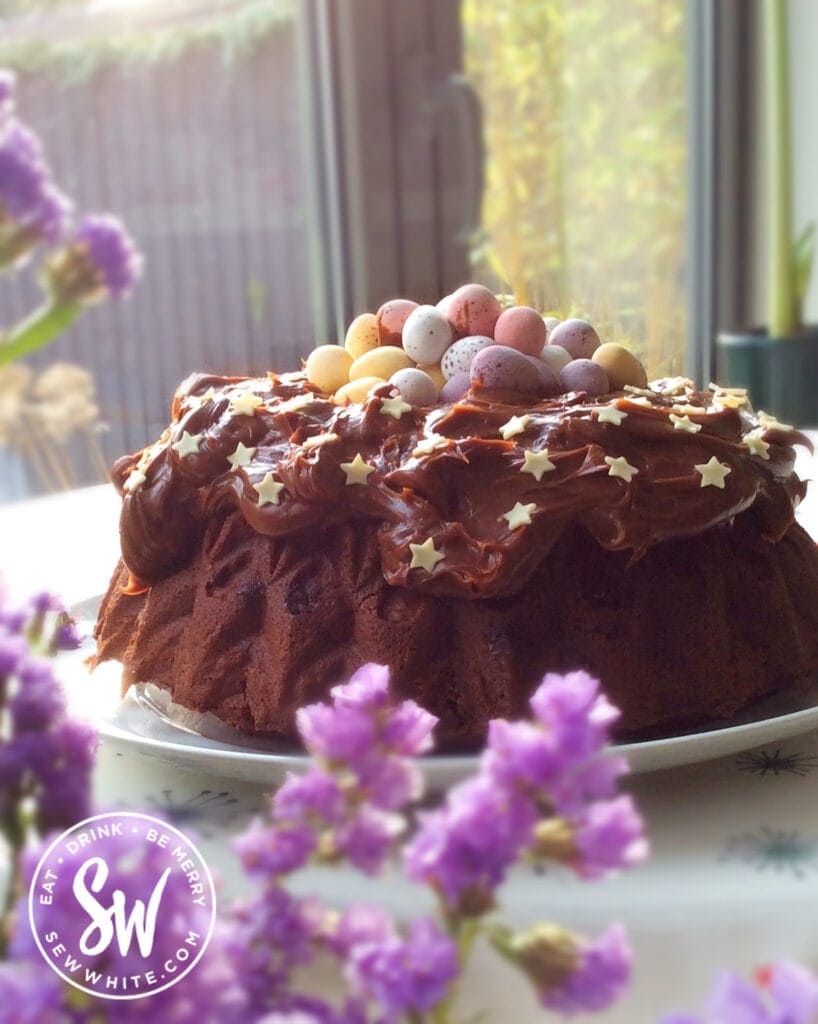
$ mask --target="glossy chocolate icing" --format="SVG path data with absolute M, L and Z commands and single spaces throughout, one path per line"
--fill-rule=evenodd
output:
M 389 584 L 456 596 L 497 597 L 518 591 L 569 526 L 582 525 L 605 550 L 630 550 L 635 560 L 662 540 L 703 532 L 753 506 L 768 540 L 777 541 L 786 533 L 806 486 L 793 473 L 795 443 L 810 444 L 802 434 L 758 418 L 746 403 L 737 409 L 722 404 L 716 391 L 697 392 L 689 382 L 655 382 L 650 392 L 618 392 L 597 399 L 574 393 L 522 407 L 519 396 L 473 391 L 456 404 L 405 411 L 398 419 L 383 412 L 380 403 L 394 392 L 388 383 L 375 388 L 364 403 L 341 406 L 309 384 L 301 373 L 254 379 L 191 375 L 174 397 L 171 425 L 154 445 L 116 462 L 112 476 L 123 497 L 120 528 L 123 558 L 132 575 L 135 590 L 166 578 L 187 563 L 213 514 L 235 506 L 255 531 L 275 538 L 357 519 L 377 523 L 383 575 Z M 431 573 L 411 566 L 410 546 L 430 539 L 444 556 Z M 723 488 L 706 486 L 695 467 L 715 457 L 730 469 Z M 254 486 L 269 472 L 284 485 L 279 503 L 260 506 Z M 555 469 L 537 479 L 523 467 L 525 450 L 546 449 Z M 358 453 L 374 470 L 363 485 L 348 485 L 340 463 L 351 463 Z M 511 531 L 504 516 L 517 502 L 536 505 L 530 524 Z M 249 389 L 263 400 L 253 416 L 234 412 L 229 401 Z M 629 482 L 610 474 L 605 457 L 624 457 L 638 472 Z M 240 442 L 256 450 L 248 467 L 233 469 L 226 459 Z M 202 436 L 199 452 L 183 456 L 171 448 L 185 432 Z M 504 441 L 499 429 L 514 416 L 528 416 L 524 431 Z M 434 433 L 450 440 L 427 454 L 413 454 L 418 443 Z M 751 430 L 769 445 L 766 459 L 752 452 L 743 439 Z M 619 425 L 597 421 L 598 411 L 609 405 L 627 414 Z M 321 433 L 335 433 L 339 439 L 309 450 L 302 447 L 304 440 Z M 702 426 L 697 434 L 673 427 L 671 412 Z M 136 467 L 147 480 L 130 492 L 124 485 Z

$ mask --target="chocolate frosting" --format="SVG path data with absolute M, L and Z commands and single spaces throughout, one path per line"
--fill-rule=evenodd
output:
M 578 523 L 606 550 L 632 550 L 634 560 L 665 539 L 703 532 L 753 507 L 769 541 L 781 539 L 806 488 L 794 473 L 794 443 L 810 444 L 803 435 L 763 417 L 713 391 L 696 391 L 688 380 L 656 381 L 649 391 L 618 392 L 598 398 L 574 393 L 522 406 L 518 395 L 472 391 L 457 403 L 388 414 L 381 403 L 395 393 L 388 383 L 375 388 L 364 403 L 341 406 L 295 373 L 263 378 L 227 378 L 195 374 L 182 383 L 174 398 L 171 424 L 155 444 L 116 463 L 111 476 L 123 497 L 120 527 L 123 558 L 132 574 L 134 591 L 169 576 L 186 564 L 210 518 L 235 506 L 258 533 L 277 538 L 350 520 L 377 522 L 383 575 L 389 584 L 461 596 L 498 597 L 518 590 L 569 526 Z M 411 546 L 430 539 L 443 557 L 431 570 L 411 566 Z M 525 451 L 546 450 L 554 467 L 539 479 L 523 470 Z M 703 476 L 696 468 L 714 457 L 729 470 L 723 486 L 702 486 Z M 342 465 L 358 455 L 373 469 L 363 484 L 348 484 Z M 283 485 L 278 502 L 261 504 L 255 486 L 269 473 Z M 529 523 L 512 530 L 504 516 L 518 503 L 534 506 Z M 230 401 L 249 391 L 262 400 L 253 415 L 234 411 Z M 606 457 L 623 458 L 637 471 L 629 481 L 612 474 Z M 247 466 L 234 468 L 227 460 L 239 443 L 256 450 Z M 172 448 L 186 432 L 201 436 L 198 451 L 183 455 Z M 524 418 L 524 430 L 504 440 L 500 428 L 515 416 Z M 427 454 L 415 453 L 417 445 L 432 434 L 447 439 Z M 627 414 L 618 425 L 597 419 L 605 406 Z M 697 433 L 675 428 L 670 413 L 702 426 Z M 745 439 L 750 432 L 770 446 L 755 455 Z M 320 433 L 338 437 L 312 449 L 302 444 Z

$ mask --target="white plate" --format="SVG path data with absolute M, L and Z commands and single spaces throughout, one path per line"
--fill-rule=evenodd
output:
M 209 716 L 201 716 L 171 703 L 164 691 L 152 686 L 132 687 L 125 698 L 120 700 L 121 668 L 116 662 L 103 664 L 90 676 L 83 665 L 87 650 L 66 661 L 65 682 L 70 704 L 74 712 L 90 719 L 108 743 L 178 767 L 274 788 L 291 771 L 303 770 L 308 761 L 305 755 L 246 739 Z M 809 706 L 787 713 L 680 736 L 616 745 L 610 751 L 627 756 L 632 772 L 648 772 L 682 766 L 732 755 L 761 745 L 804 733 L 818 726 L 818 706 L 813 695 Z M 441 790 L 470 774 L 476 765 L 476 755 L 442 755 L 423 758 L 428 787 Z M 79 613 L 94 613 L 99 598 L 76 607 Z

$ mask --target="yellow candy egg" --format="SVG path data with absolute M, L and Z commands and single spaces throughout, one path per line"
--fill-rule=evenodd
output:
M 394 346 L 384 346 L 366 353 L 356 359 L 352 364 L 349 370 L 349 381 L 372 376 L 387 379 L 399 370 L 412 367 L 414 363 L 402 349 Z
M 322 390 L 332 393 L 348 382 L 350 369 L 353 364 L 353 359 L 349 352 L 337 345 L 324 345 L 318 347 L 311 352 L 306 361 L 305 370 L 308 380 Z
M 379 335 L 376 316 L 372 313 L 363 313 L 356 317 L 350 324 L 346 334 L 344 346 L 347 352 L 355 359 L 379 346 Z
M 439 391 L 442 389 L 446 381 L 439 364 L 418 364 L 416 368 L 427 374 L 433 380 Z
M 365 377 L 356 379 L 344 385 L 336 392 L 336 399 L 342 402 L 363 402 L 370 390 L 375 386 L 386 382 L 383 378 L 372 376 Z
M 621 390 L 627 385 L 643 388 L 647 385 L 647 375 L 642 363 L 627 349 L 617 343 L 606 343 L 597 348 L 591 356 L 592 360 L 604 369 L 610 383 L 611 390 Z

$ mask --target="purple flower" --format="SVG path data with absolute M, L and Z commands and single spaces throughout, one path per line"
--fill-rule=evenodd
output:
M 65 710 L 65 699 L 50 661 L 37 657 L 27 657 L 19 667 L 17 674 L 18 678 L 17 685 L 8 702 L 9 709 L 15 732 L 46 731 Z
M 71 241 L 73 246 L 82 252 L 93 270 L 98 286 L 116 297 L 124 296 L 132 287 L 141 274 L 142 258 L 121 221 L 113 215 L 86 215 L 76 228 Z
M 352 983 L 361 993 L 375 999 L 381 1010 L 388 1014 L 428 1011 L 445 999 L 450 985 L 458 974 L 458 960 L 456 946 L 431 919 L 422 918 L 412 922 L 407 938 L 397 936 L 359 945 L 352 949 L 349 964 L 349 972 Z
M 492 894 L 530 842 L 537 815 L 533 805 L 513 792 L 496 785 L 490 778 L 478 776 L 452 788 L 443 808 L 420 816 L 420 827 L 405 849 L 406 872 L 411 879 L 431 885 L 443 898 L 450 910 L 466 914 L 483 913 L 493 905 Z
M 10 114 L 13 110 L 16 84 L 16 77 L 13 71 L 9 69 L 0 69 L 0 125 L 2 125 L 2 119 Z
M 391 849 L 394 838 L 404 829 L 405 823 L 402 817 L 385 813 L 365 804 L 346 823 L 335 830 L 334 843 L 336 850 L 344 855 L 352 866 L 366 874 L 375 875 L 380 871 Z
M 71 203 L 54 185 L 49 167 L 44 161 L 39 141 L 33 133 L 18 121 L 12 118 L 0 123 L 0 225 L 4 226 L 3 250 L 8 260 L 21 256 L 40 238 L 50 242 L 56 241 L 65 230 L 71 210 Z
M 45 734 L 30 734 L 38 740 L 33 749 L 31 766 L 37 781 L 38 821 L 41 832 L 68 827 L 89 816 L 91 812 L 91 778 L 97 744 L 97 733 L 88 723 L 65 718 Z
M 397 935 L 393 920 L 379 907 L 362 904 L 355 904 L 343 912 L 328 935 L 328 941 L 331 949 L 342 958 L 347 958 L 355 947 L 366 944 L 379 945 L 392 939 Z
M 294 872 L 306 864 L 316 845 L 315 835 L 310 828 L 302 826 L 266 826 L 258 818 L 233 844 L 248 875 L 276 879 L 283 875 Z
M 343 820 L 345 809 L 344 795 L 336 778 L 321 768 L 313 765 L 304 776 L 289 775 L 274 797 L 272 802 L 274 815 L 277 821 L 299 823 L 314 821 L 321 823 L 336 823 Z
M 620 713 L 601 692 L 599 681 L 581 670 L 563 675 L 548 673 L 529 702 L 536 717 L 545 728 L 554 735 L 556 743 L 568 763 L 576 763 L 600 751 L 608 743 L 610 727 L 618 718 Z
M 577 855 L 576 871 L 584 878 L 595 879 L 602 878 L 614 871 L 633 866 L 646 861 L 650 849 L 644 835 L 643 822 L 630 796 L 623 795 L 615 799 L 606 801 L 596 801 L 590 805 L 576 827 L 575 840 Z
M 661 1024 L 772 1024 L 814 1024 L 818 1016 L 818 978 L 799 965 L 782 962 L 765 971 L 758 972 L 762 987 L 766 993 L 732 972 L 723 972 L 718 978 L 702 1015 L 672 1013 L 662 1018 Z
M 615 925 L 608 928 L 594 943 L 580 944 L 576 949 L 577 964 L 565 981 L 540 991 L 541 1002 L 545 1007 L 567 1014 L 605 1009 L 621 996 L 629 982 L 632 960 L 632 953 L 625 933 L 621 926 Z
M 63 1006 L 65 989 L 57 975 L 50 969 L 38 954 L 37 959 L 30 962 L 20 962 L 12 961 L 0 962 L 0 1024 L 66 1024 L 74 1018 L 68 1016 Z
M 0 625 L 0 681 L 16 672 L 24 658 L 28 654 L 29 647 L 25 638 L 17 633 L 5 632 L 2 625 Z

